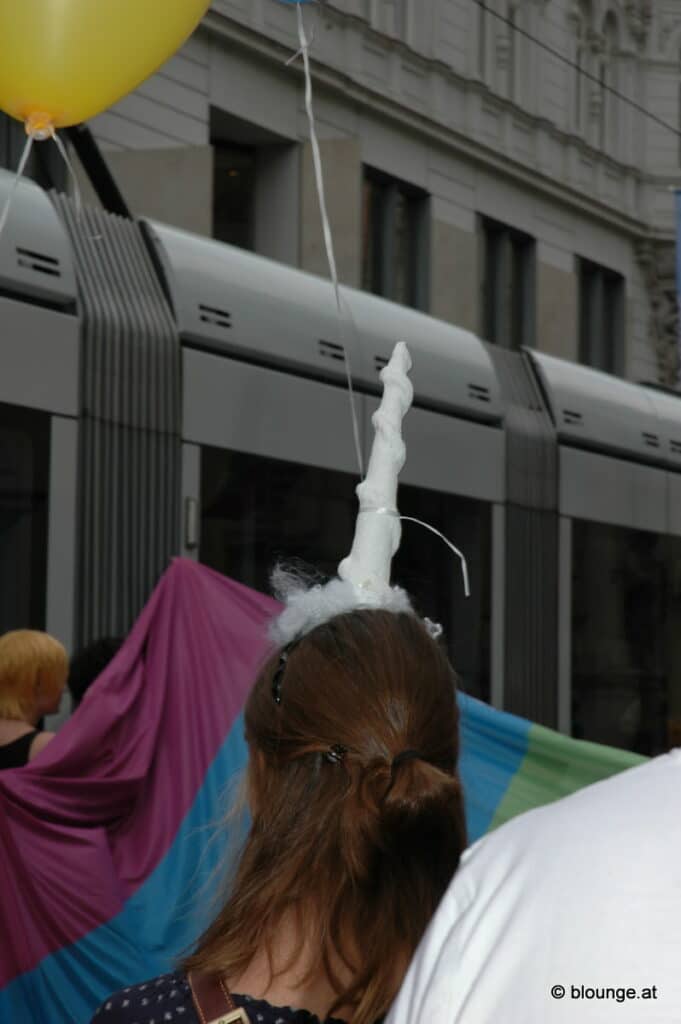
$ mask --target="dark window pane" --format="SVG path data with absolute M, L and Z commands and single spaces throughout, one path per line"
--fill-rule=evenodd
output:
M 604 311 L 603 315 L 605 343 L 604 359 L 609 372 L 616 372 L 617 345 L 618 340 L 621 335 L 621 325 L 623 294 L 623 279 L 616 275 L 606 275 L 604 282 Z
M 254 214 L 256 171 L 256 153 L 255 148 L 218 144 L 214 148 L 214 237 L 219 240 L 242 248 L 252 250 L 254 245 Z
M 624 313 L 624 280 L 622 276 L 586 260 L 579 260 L 579 340 L 580 362 L 603 371 L 613 373 L 617 371 L 619 355 L 623 347 Z
M 500 286 L 499 272 L 500 268 L 500 233 L 488 225 L 484 231 L 484 265 L 483 294 L 483 310 L 484 332 L 485 340 L 498 345 L 499 341 L 497 326 L 497 309 Z
M 681 539 L 582 521 L 573 522 L 573 568 L 572 649 L 573 726 L 576 737 L 637 751 L 651 756 L 678 744 L 681 719 L 681 650 L 678 638 L 681 634 Z
M 365 290 L 402 304 L 422 309 L 428 306 L 428 229 L 429 207 L 427 195 L 419 190 L 379 172 L 366 171 L 363 190 L 362 253 L 362 286 Z
M 413 226 L 410 222 L 409 209 L 409 202 L 403 192 L 399 191 L 395 195 L 394 222 L 394 238 L 393 297 L 398 303 L 409 304 L 413 291 L 410 279 L 411 266 L 410 251 L 415 242 Z
M 482 226 L 484 261 L 484 276 L 482 290 L 482 315 L 483 333 L 486 340 L 506 348 L 518 349 L 525 345 L 532 345 L 534 341 L 534 262 L 535 242 L 529 236 L 483 217 Z
M 304 561 L 330 575 L 336 574 L 339 561 L 351 550 L 356 514 L 355 477 L 344 473 L 206 447 L 202 449 L 200 561 L 265 593 L 269 588 L 269 574 L 277 559 Z M 473 597 L 465 599 L 458 560 L 437 539 L 415 524 L 404 523 L 402 544 L 394 565 L 394 577 L 411 593 L 418 611 L 443 624 L 453 662 L 463 680 L 464 689 L 486 700 L 489 696 L 490 547 L 491 523 L 489 506 L 478 502 L 406 486 L 400 489 L 401 513 L 426 520 L 443 531 L 468 555 Z
M 31 628 L 44 629 L 47 562 L 48 498 L 50 422 L 48 414 L 0 404 L 0 633 L 17 628 Z
M 261 591 L 269 591 L 269 574 L 277 559 L 299 559 L 328 573 L 335 573 L 340 554 L 349 551 L 353 536 L 356 480 L 351 475 L 317 469 L 287 462 L 205 447 L 202 451 L 200 561 Z
M 436 527 L 466 555 L 472 596 L 465 598 L 460 562 L 440 540 L 415 523 L 403 522 L 401 544 L 394 562 L 393 578 L 408 590 L 418 611 L 443 626 L 450 655 L 466 692 L 488 702 L 490 696 L 491 522 L 491 507 L 482 502 L 402 484 L 399 491 L 399 507 L 402 515 L 420 519 Z
M 363 251 L 362 284 L 363 289 L 377 295 L 383 294 L 383 261 L 384 213 L 385 200 L 384 189 L 377 181 L 367 178 L 363 182 Z

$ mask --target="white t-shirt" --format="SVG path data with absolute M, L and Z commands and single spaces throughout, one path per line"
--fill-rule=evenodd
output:
M 681 750 L 677 750 L 539 809 L 523 814 L 475 844 L 466 854 L 413 960 L 386 1024 L 609 1024 L 681 1024 Z

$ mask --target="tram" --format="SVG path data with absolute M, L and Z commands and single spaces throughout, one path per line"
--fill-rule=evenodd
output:
M 677 396 L 550 357 L 537 348 L 514 353 L 493 347 L 469 332 L 369 294 L 342 287 L 345 329 L 341 332 L 329 282 L 245 251 L 156 223 L 76 208 L 72 201 L 21 180 L 0 245 L 0 631 L 25 626 L 50 630 L 72 648 L 99 636 L 125 633 L 171 557 L 184 554 L 263 591 L 273 562 L 295 556 L 331 572 L 352 540 L 358 478 L 343 347 L 350 360 L 361 444 L 366 458 L 372 439 L 371 415 L 378 403 L 380 372 L 397 340 L 406 341 L 412 354 L 415 403 L 404 423 L 408 459 L 401 477 L 400 510 L 440 528 L 467 556 L 472 594 L 466 599 L 457 562 L 438 539 L 407 522 L 394 572 L 424 614 L 441 622 L 463 688 L 483 700 L 579 737 L 654 755 L 681 741 L 681 400 Z M 0 204 L 13 178 L 0 171 Z

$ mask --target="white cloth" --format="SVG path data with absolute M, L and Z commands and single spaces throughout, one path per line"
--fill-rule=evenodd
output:
M 520 816 L 478 842 L 467 852 L 413 960 L 386 1024 L 637 1024 L 679 1024 L 681 1020 L 681 750 L 674 751 L 545 807 Z M 564 986 L 564 998 L 552 996 L 553 986 Z M 637 990 L 631 999 L 625 990 Z M 584 990 L 599 990 L 590 997 Z

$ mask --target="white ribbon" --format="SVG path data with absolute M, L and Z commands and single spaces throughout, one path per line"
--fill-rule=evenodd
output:
M 25 171 L 32 148 L 35 141 L 46 141 L 52 138 L 67 168 L 73 185 L 76 209 L 76 218 L 80 224 L 83 206 L 81 191 L 76 173 L 66 147 L 56 131 L 52 128 L 44 135 L 38 135 L 28 132 L 27 138 L 14 179 L 0 217 L 0 239 L 6 225 L 19 182 Z M 102 236 L 92 236 L 92 240 L 96 240 Z
M 300 49 L 286 64 L 293 62 L 298 56 L 302 56 L 305 75 L 305 105 L 309 124 L 313 163 L 327 258 L 334 289 L 350 403 L 354 440 L 360 478 L 364 479 L 364 472 L 358 419 L 356 411 L 347 338 L 345 328 L 345 316 L 342 306 L 332 234 L 327 210 L 322 163 L 312 103 L 312 83 L 309 56 L 309 49 L 313 36 L 309 41 L 306 35 L 301 4 L 296 3 Z
M 6 225 L 10 210 L 16 191 L 19 181 L 22 176 L 28 161 L 30 155 L 34 140 L 33 136 L 29 134 L 26 141 L 18 167 L 7 198 L 5 202 L 0 220 L 0 237 L 1 237 Z

